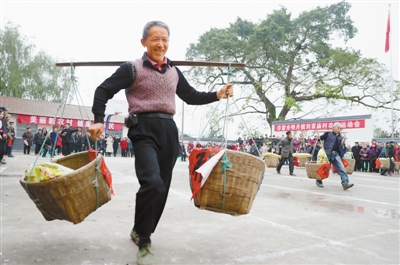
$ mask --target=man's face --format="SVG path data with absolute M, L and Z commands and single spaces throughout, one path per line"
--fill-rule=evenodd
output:
M 334 127 L 333 126 L 333 131 L 337 134 L 339 134 L 342 129 L 342 126 L 338 125 Z
M 154 26 L 150 28 L 149 33 L 146 39 L 141 39 L 141 42 L 143 46 L 147 48 L 147 56 L 152 60 L 160 64 L 162 63 L 169 46 L 169 37 L 167 29 L 161 26 Z
M 290 139 L 292 139 L 292 133 L 291 133 L 286 136 Z

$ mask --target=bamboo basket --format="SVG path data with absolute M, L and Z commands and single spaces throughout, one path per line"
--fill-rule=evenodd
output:
M 46 181 L 36 182 L 26 182 L 22 176 L 20 183 L 47 221 L 55 220 L 56 219 L 69 221 L 75 224 L 79 223 L 85 219 L 89 214 L 93 212 L 99 207 L 111 200 L 110 189 L 101 172 L 97 172 L 97 184 L 98 182 L 97 193 L 94 183 L 96 168 L 96 161 L 99 168 L 102 162 L 102 156 L 98 155 L 96 159 L 91 162 L 87 151 L 69 155 L 58 159 L 55 162 L 61 165 L 74 169 L 74 171 L 63 176 Z
M 389 158 L 379 158 L 379 160 L 381 163 L 381 164 L 379 168 L 382 169 L 388 169 L 390 167 L 390 163 Z
M 249 213 L 258 190 L 259 190 L 264 173 L 265 166 L 262 160 L 255 156 L 241 152 L 226 150 L 227 159 L 232 163 L 232 168 L 227 168 L 226 173 L 225 196 L 224 195 L 224 172 L 221 172 L 222 164 L 221 160 L 217 163 L 206 181 L 194 198 L 194 203 L 197 208 L 234 215 L 241 215 Z
M 355 159 L 349 158 L 342 158 L 347 161 L 348 165 L 345 169 L 347 174 L 349 174 L 347 175 L 353 174 L 354 170 L 355 163 Z M 332 173 L 337 173 L 339 172 L 332 167 Z
M 400 162 L 394 162 L 395 164 L 394 171 L 399 170 L 400 168 Z
M 276 168 L 278 166 L 280 158 L 280 156 L 276 155 L 273 155 L 269 156 L 265 156 L 264 159 L 265 165 L 269 168 Z
M 298 167 L 305 167 L 305 163 L 309 161 L 311 159 L 307 157 L 298 157 L 299 163 Z
M 306 171 L 308 178 L 319 180 L 323 179 L 317 174 L 317 171 L 321 165 L 322 164 L 318 164 L 314 161 L 310 161 L 312 162 L 306 162 L 305 165 Z

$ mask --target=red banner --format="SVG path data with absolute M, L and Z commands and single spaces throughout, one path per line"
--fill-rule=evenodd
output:
M 20 115 L 22 114 L 18 115 L 18 123 L 28 124 L 32 124 L 49 125 L 49 126 L 53 125 L 58 126 L 59 124 L 62 128 L 66 123 L 69 123 L 71 127 L 78 128 L 86 127 L 87 129 L 93 122 L 93 120 L 84 120 L 72 119 L 58 118 L 54 119 L 54 117 L 39 116 L 31 115 Z M 110 122 L 108 125 L 108 130 L 121 131 L 123 130 L 123 124 L 121 123 L 116 123 Z
M 315 130 L 331 130 L 333 127 L 334 123 L 338 122 L 341 123 L 343 129 L 354 129 L 365 128 L 365 122 L 364 118 L 359 120 L 342 120 L 327 122 L 294 122 L 290 124 L 278 124 L 274 125 L 274 131 L 277 132 L 283 132 L 291 130 L 292 131 Z

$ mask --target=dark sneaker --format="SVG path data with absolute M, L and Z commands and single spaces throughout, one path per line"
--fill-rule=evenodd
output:
M 132 239 L 137 246 L 139 246 L 139 236 L 135 230 L 136 229 L 132 229 L 131 233 L 130 235 Z
M 319 187 L 323 188 L 324 186 L 322 181 L 320 180 L 316 180 L 316 185 Z
M 290 173 L 291 176 L 297 176 L 293 173 Z
M 151 250 L 151 246 L 150 244 L 145 247 L 140 248 L 138 252 L 137 253 L 137 264 L 140 265 L 153 265 L 157 264 L 155 256 L 152 252 Z
M 354 184 L 348 183 L 342 185 L 344 190 L 346 190 L 354 186 Z
M 280 173 L 281 175 L 280 170 L 276 169 L 276 170 L 279 175 Z

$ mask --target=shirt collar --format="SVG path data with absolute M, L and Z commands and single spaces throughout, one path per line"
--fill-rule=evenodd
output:
M 152 65 L 152 66 L 160 71 L 161 71 L 164 65 L 167 65 L 172 66 L 172 62 L 165 56 L 164 57 L 162 64 L 160 65 L 152 60 L 147 56 L 147 52 L 144 52 L 144 53 L 142 57 L 143 62 L 147 62 Z

